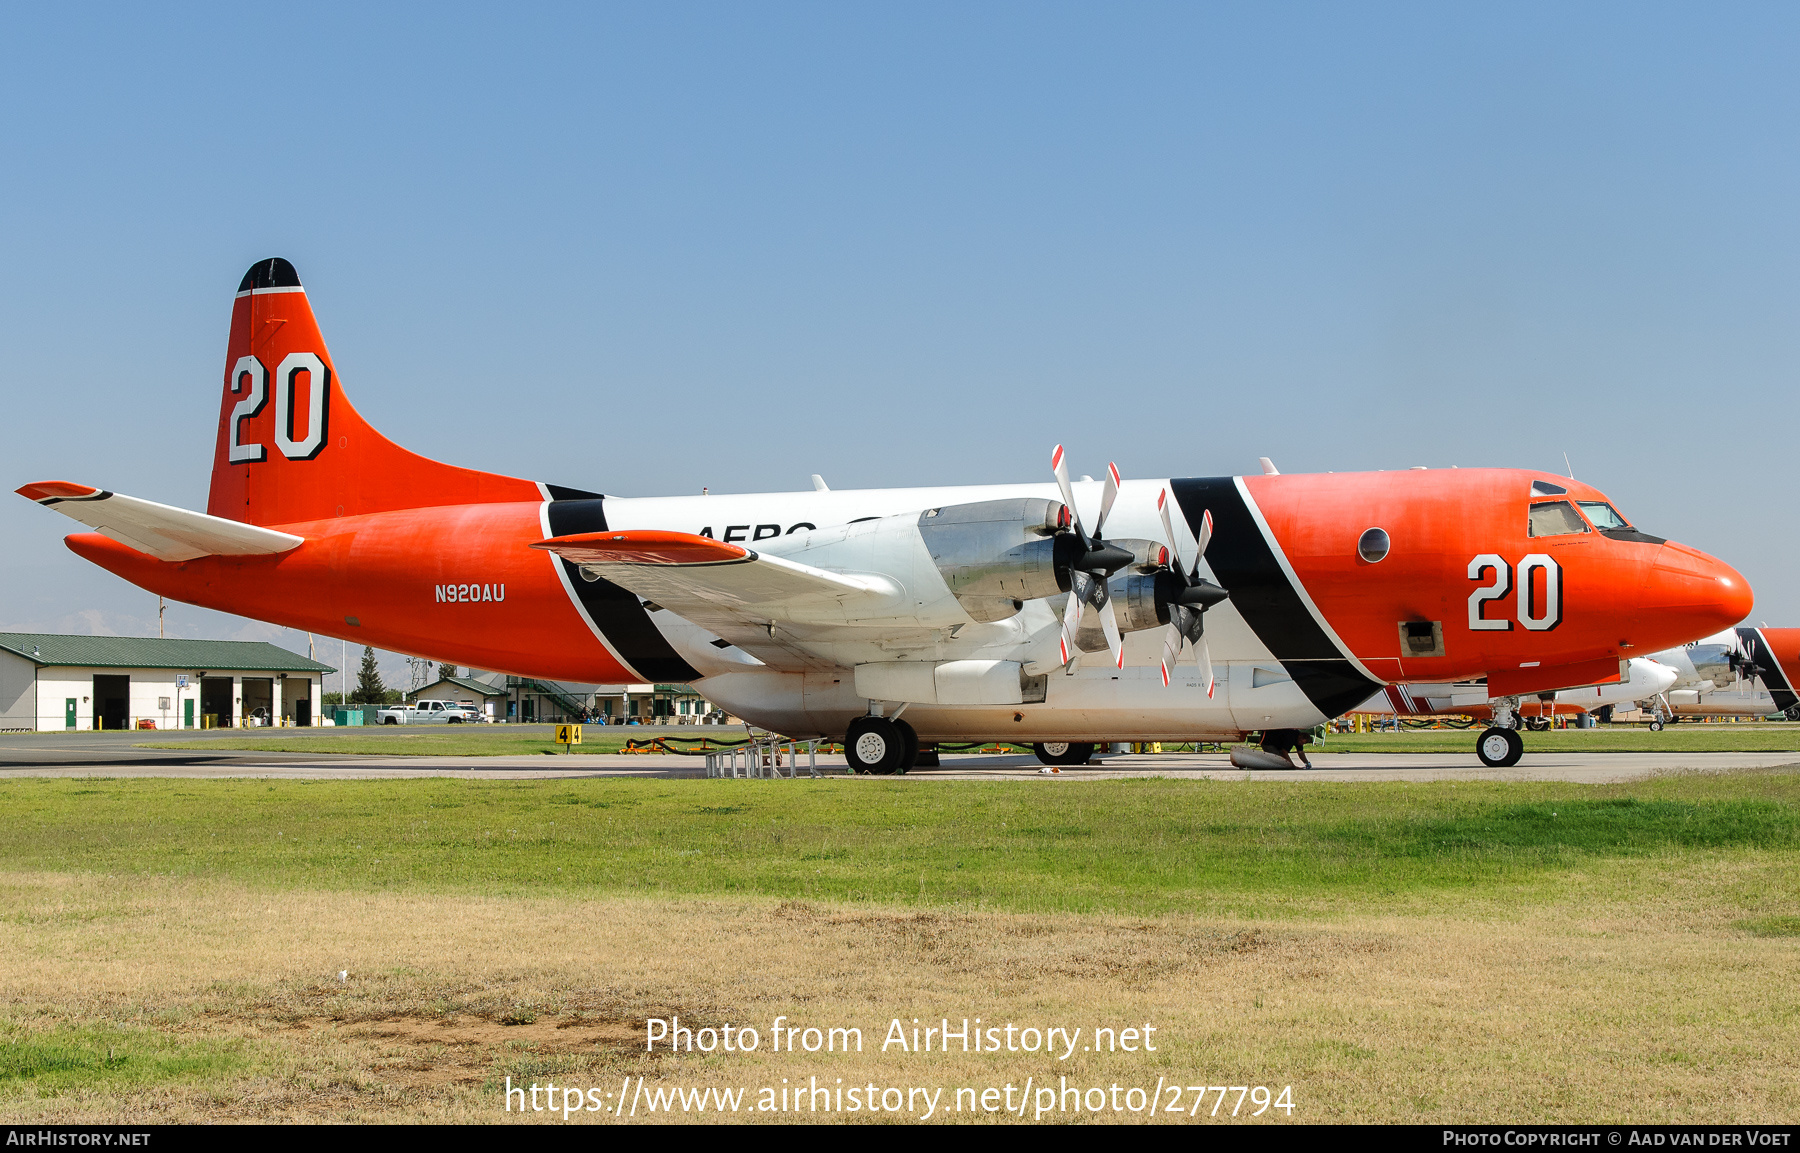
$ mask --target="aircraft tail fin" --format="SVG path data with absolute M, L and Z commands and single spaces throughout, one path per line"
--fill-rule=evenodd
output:
M 448 465 L 414 454 L 382 436 L 358 414 L 345 395 L 299 277 L 288 260 L 273 258 L 256 262 L 244 276 L 234 302 L 207 514 L 256 525 L 288 524 L 404 508 L 546 499 L 547 490 L 535 482 Z

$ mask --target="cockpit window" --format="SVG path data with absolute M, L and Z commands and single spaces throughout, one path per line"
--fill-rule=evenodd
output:
M 1548 501 L 1534 504 L 1530 506 L 1528 535 L 1532 537 L 1545 537 L 1587 532 L 1589 528 L 1569 501 Z
M 1615 529 L 1628 530 L 1632 527 L 1608 502 L 1600 502 L 1580 501 L 1580 507 L 1597 529 L 1603 531 Z

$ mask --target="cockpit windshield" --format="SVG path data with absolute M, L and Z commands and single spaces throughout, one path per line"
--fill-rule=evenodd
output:
M 1588 527 L 1571 503 L 1565 500 L 1540 502 L 1530 505 L 1528 537 L 1545 537 L 1589 532 Z
M 1604 531 L 1613 529 L 1628 530 L 1633 527 L 1608 503 L 1603 501 L 1580 501 L 1580 506 L 1597 529 Z

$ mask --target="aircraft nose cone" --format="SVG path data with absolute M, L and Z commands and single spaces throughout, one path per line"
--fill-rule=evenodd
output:
M 1646 675 L 1650 693 L 1653 695 L 1665 692 L 1674 685 L 1679 678 L 1677 671 L 1670 667 L 1653 661 L 1646 662 L 1649 666 Z
M 1735 569 L 1716 558 L 1689 547 L 1671 542 L 1662 546 L 1645 582 L 1644 605 L 1649 613 L 1665 617 L 1671 626 L 1679 623 L 1684 636 L 1691 640 L 1735 625 L 1747 617 L 1754 606 L 1754 594 L 1745 578 Z

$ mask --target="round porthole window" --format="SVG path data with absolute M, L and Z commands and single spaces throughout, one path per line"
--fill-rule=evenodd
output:
M 1364 561 L 1372 564 L 1384 560 L 1390 549 L 1390 538 L 1382 528 L 1368 528 L 1359 539 L 1357 549 L 1359 557 Z

